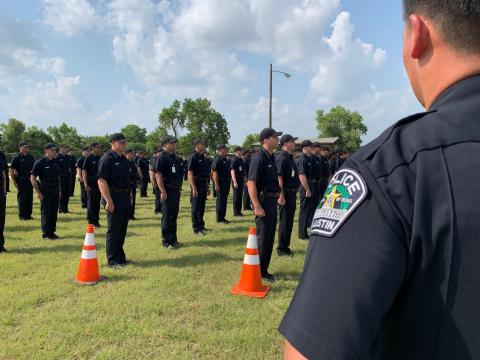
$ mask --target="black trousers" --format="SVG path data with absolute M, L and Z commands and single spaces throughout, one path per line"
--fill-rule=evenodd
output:
M 241 214 L 242 210 L 242 204 L 244 188 L 244 181 L 242 180 L 237 180 L 238 186 L 237 188 L 233 188 L 233 212 L 234 216 L 238 216 Z
M 42 233 L 48 235 L 53 235 L 56 230 L 57 217 L 60 195 L 58 187 L 54 187 L 50 188 L 45 188 L 40 190 L 43 196 L 43 200 L 41 202 L 41 225 Z
M 261 271 L 263 275 L 267 273 L 272 253 L 276 229 L 277 217 L 277 198 L 264 197 L 260 195 L 260 203 L 265 212 L 265 217 L 256 217 L 255 219 L 257 230 L 257 237 L 259 253 Z
M 148 180 L 148 172 L 145 176 L 145 173 L 142 178 L 141 180 L 140 178 L 140 195 L 141 197 L 145 197 L 147 196 Z
M 6 196 L 3 191 L 3 188 L 0 192 L 0 248 L 1 250 L 4 246 L 5 242 L 4 233 L 5 222 L 6 208 Z M 3 187 L 3 183 L 1 186 Z
M 137 190 L 137 186 L 136 184 L 132 184 L 131 193 L 132 200 L 131 203 L 131 209 L 129 218 L 132 219 L 135 217 L 136 200 Z
M 91 191 L 88 192 L 87 207 L 87 219 L 89 224 L 99 224 L 99 215 L 101 198 L 101 194 L 98 185 L 97 180 L 88 180 L 88 186 L 90 187 Z
M 162 217 L 161 224 L 162 238 L 162 242 L 164 246 L 173 245 L 177 243 L 177 220 L 179 211 L 180 195 L 180 189 L 175 189 L 166 187 L 167 197 L 166 201 L 162 205 Z
M 190 196 L 191 212 L 192 226 L 194 231 L 201 230 L 205 228 L 204 215 L 208 189 L 208 183 L 199 181 L 195 183 L 197 189 L 198 195 L 197 197 L 193 197 L 191 192 Z
M 290 245 L 291 241 L 291 236 L 293 228 L 294 218 L 296 210 L 296 201 L 297 197 L 295 192 L 286 191 L 284 197 L 285 195 L 285 205 L 280 207 L 279 212 L 278 242 L 277 249 L 284 251 L 289 250 Z
M 230 179 L 219 179 L 219 190 L 216 194 L 216 218 L 217 222 L 225 220 L 226 211 L 227 207 L 227 202 L 230 189 L 230 183 L 231 183 Z
M 307 239 L 308 235 L 307 229 L 311 224 L 316 207 L 316 196 L 315 198 L 317 192 L 314 188 L 314 184 L 310 184 L 309 183 L 312 195 L 311 197 L 306 197 L 304 188 L 300 185 L 300 208 L 298 224 L 298 235 L 300 239 Z
M 18 185 L 17 200 L 19 216 L 21 218 L 30 218 L 32 214 L 33 192 L 33 188 L 29 178 L 21 178 L 17 177 L 16 180 Z
M 73 197 L 75 192 L 76 180 L 76 176 L 73 172 L 71 176 L 70 191 L 70 197 Z
M 252 207 L 250 197 L 248 191 L 247 181 L 244 185 L 243 200 L 243 209 L 246 210 L 252 210 Z
M 107 212 L 108 229 L 106 235 L 106 253 L 109 265 L 125 263 L 126 257 L 123 248 L 127 231 L 130 212 L 130 198 L 129 194 L 111 194 L 112 200 L 115 208 L 113 213 Z
M 154 210 L 155 214 L 161 213 L 162 211 L 162 205 L 160 197 L 160 192 L 158 187 L 154 187 L 153 192 L 153 193 L 155 196 L 155 208 Z
M 82 208 L 87 208 L 88 196 L 88 194 L 86 190 L 83 182 L 80 182 L 81 194 L 81 202 Z
M 320 187 L 320 192 L 319 197 L 320 201 L 322 200 L 325 193 L 328 187 L 328 178 L 323 178 L 325 179 L 322 179 Z
M 60 191 L 59 206 L 58 204 L 59 211 L 64 212 L 68 212 L 68 207 L 70 196 L 71 179 L 70 175 L 64 175 L 60 176 Z

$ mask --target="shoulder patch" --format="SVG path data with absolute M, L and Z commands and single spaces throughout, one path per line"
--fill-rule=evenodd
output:
M 349 168 L 345 168 L 338 171 L 331 180 L 328 188 L 314 215 L 311 227 L 311 234 L 332 237 L 338 230 L 351 214 L 360 204 L 365 198 L 368 192 L 365 181 L 359 173 Z

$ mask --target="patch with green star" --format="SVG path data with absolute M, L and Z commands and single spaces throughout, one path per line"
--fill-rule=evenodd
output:
M 365 182 L 360 174 L 354 170 L 345 168 L 338 171 L 331 180 L 328 188 L 315 213 L 311 227 L 311 234 L 332 237 L 338 230 L 351 214 L 360 204 L 365 198 L 368 191 Z

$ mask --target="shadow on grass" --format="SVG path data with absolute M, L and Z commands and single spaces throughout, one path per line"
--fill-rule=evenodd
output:
M 72 244 L 55 244 L 52 240 L 51 245 L 53 246 L 46 246 L 26 248 L 9 248 L 9 252 L 12 254 L 23 254 L 32 255 L 40 253 L 51 252 L 66 252 L 77 251 L 81 252 L 82 247 L 78 245 Z
M 134 266 L 142 267 L 158 267 L 163 266 L 180 267 L 189 267 L 198 265 L 209 264 L 228 261 L 233 261 L 237 262 L 238 259 L 226 255 L 222 253 L 215 252 L 211 253 L 199 255 L 189 255 L 171 258 L 166 258 L 147 260 L 135 260 L 133 263 Z M 181 249 L 176 251 L 182 251 Z
M 302 273 L 299 271 L 293 271 L 289 272 L 281 271 L 279 272 L 275 272 L 275 274 L 274 274 L 277 278 L 278 280 L 293 281 L 299 281 L 301 277 Z

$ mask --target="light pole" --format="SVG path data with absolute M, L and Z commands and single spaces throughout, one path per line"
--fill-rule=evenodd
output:
M 272 103 L 273 83 L 273 73 L 280 73 L 284 75 L 287 79 L 291 77 L 291 74 L 285 72 L 274 70 L 272 64 L 270 64 L 270 71 L 269 94 L 269 126 L 271 129 L 272 125 Z

